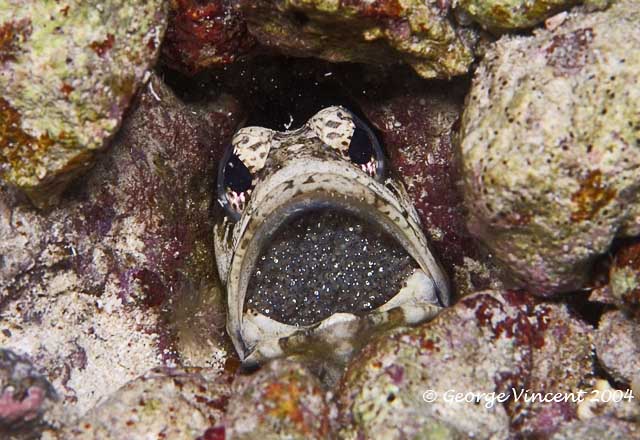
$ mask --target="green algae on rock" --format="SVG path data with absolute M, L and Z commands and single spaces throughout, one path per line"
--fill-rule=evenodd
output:
M 540 24 L 548 18 L 554 23 L 546 22 L 551 27 L 558 25 L 565 19 L 564 14 L 558 16 L 557 21 L 552 18 L 556 13 L 567 10 L 572 7 L 582 3 L 588 11 L 604 9 L 616 0 L 480 0 L 459 0 L 456 5 L 456 10 L 460 17 L 467 17 L 478 23 L 481 27 L 495 33 L 500 33 L 528 29 Z
M 166 24 L 166 6 L 163 0 L 56 1 L 50 0 L 0 0 L 0 135 L 0 177 L 24 190 L 36 205 L 43 206 L 52 204 L 69 181 L 89 167 L 96 151 L 101 149 L 119 126 L 124 112 L 148 69 L 156 59 Z
M 459 0 L 457 8 L 469 15 L 472 19 L 480 24 L 483 28 L 498 32 L 529 28 L 535 26 L 549 17 L 580 2 L 579 0 Z
M 469 29 L 457 28 L 448 17 L 449 6 L 446 2 L 414 0 L 381 0 L 373 2 L 364 0 L 234 0 L 245 16 L 250 31 L 262 45 L 275 48 L 286 55 L 299 56 L 312 56 L 335 62 L 360 62 L 372 64 L 395 64 L 403 61 L 412 66 L 419 75 L 426 78 L 446 78 L 466 74 L 473 59 L 472 45 L 475 37 Z
M 495 44 L 477 70 L 462 121 L 461 144 L 465 181 L 465 198 L 469 213 L 469 229 L 486 244 L 511 275 L 511 282 L 540 294 L 551 294 L 581 287 L 593 259 L 607 250 L 615 236 L 637 235 L 640 229 L 639 180 L 640 94 L 640 2 L 620 0 L 606 11 L 587 14 L 580 12 L 570 13 L 563 24 L 553 30 L 539 30 L 531 37 L 504 37 Z

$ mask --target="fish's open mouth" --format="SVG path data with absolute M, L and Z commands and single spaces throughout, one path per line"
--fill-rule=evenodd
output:
M 294 215 L 278 228 L 260 254 L 248 284 L 245 310 L 253 310 L 284 324 L 300 326 L 311 325 L 340 312 L 363 315 L 385 304 L 406 285 L 406 281 L 419 266 L 399 242 L 375 223 L 340 209 L 315 209 Z
M 264 179 L 256 187 L 241 219 L 218 230 L 217 248 L 219 269 L 222 277 L 227 279 L 228 331 L 243 362 L 258 362 L 300 350 L 309 350 L 313 340 L 332 341 L 343 348 L 335 347 L 336 356 L 346 356 L 355 345 L 350 342 L 358 334 L 386 326 L 418 323 L 430 319 L 449 303 L 447 280 L 429 248 L 429 244 L 421 229 L 417 215 L 407 203 L 403 188 L 392 179 L 380 183 L 344 161 L 309 155 L 293 160 Z M 301 172 L 301 167 L 313 171 Z

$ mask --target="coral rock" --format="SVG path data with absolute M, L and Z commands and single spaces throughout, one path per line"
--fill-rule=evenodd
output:
M 216 161 L 239 119 L 240 110 L 236 101 L 225 94 L 205 105 L 185 104 L 169 90 L 159 78 L 152 76 L 125 121 L 112 147 L 88 174 L 63 196 L 58 206 L 45 213 L 34 209 L 15 189 L 0 186 L 0 345 L 26 354 L 43 369 L 65 403 L 67 418 L 83 413 L 100 400 L 153 366 L 178 364 L 220 367 L 225 356 L 224 307 L 213 256 L 211 208 L 216 199 L 213 193 Z
M 577 4 L 580 0 L 465 0 L 461 0 L 456 7 L 467 14 L 483 27 L 493 31 L 504 31 L 529 28 L 543 21 L 554 14 Z
M 619 440 L 636 440 L 640 439 L 640 430 L 639 425 L 608 417 L 599 417 L 583 421 L 575 421 L 565 424 L 549 439 L 553 440 L 571 440 L 575 439 L 588 440 L 600 440 L 604 439 Z
M 52 204 L 71 179 L 87 169 L 93 162 L 96 151 L 101 149 L 118 128 L 131 99 L 157 56 L 166 25 L 166 9 L 162 0 L 59 1 L 47 0 L 1 0 L 0 5 L 0 120 L 0 176 L 24 190 L 36 204 L 41 206 Z
M 404 61 L 413 67 L 418 74 L 426 78 L 447 78 L 466 73 L 473 59 L 473 43 L 475 36 L 467 29 L 458 29 L 448 17 L 449 7 L 447 2 L 414 0 L 405 1 L 391 0 L 351 0 L 345 1 L 327 0 L 235 0 L 236 5 L 245 15 L 250 31 L 262 45 L 275 48 L 286 55 L 297 56 L 312 56 L 335 62 L 361 62 L 373 64 L 394 64 Z
M 275 440 L 285 438 L 295 440 L 332 438 L 331 408 L 326 399 L 326 394 L 317 379 L 304 367 L 299 363 L 287 360 L 274 360 L 250 376 L 238 376 L 233 386 L 233 396 L 229 402 L 225 425 L 229 438 L 238 439 L 252 439 Z
M 162 438 L 180 440 L 193 440 L 201 434 L 216 428 L 220 423 L 229 399 L 231 376 L 219 375 L 206 369 L 194 368 L 179 370 L 167 368 L 157 368 L 128 383 L 80 419 L 74 427 L 66 428 L 63 432 L 61 438 L 68 439 L 141 440 L 151 438 Z
M 169 21 L 165 39 L 162 50 L 163 62 L 173 68 L 189 74 L 195 74 L 207 68 L 225 65 L 232 62 L 249 51 L 255 44 L 253 37 L 248 33 L 246 23 L 237 9 L 232 8 L 229 0 L 210 0 L 206 1 L 186 0 L 172 0 L 170 4 Z
M 614 262 L 610 270 L 609 277 L 609 291 L 615 303 L 621 308 L 640 319 L 640 243 L 635 243 L 622 247 L 616 254 Z
M 10 350 L 0 349 L 0 433 L 3 437 L 10 433 L 26 435 L 30 432 L 35 433 L 42 421 L 43 415 L 57 397 L 53 387 L 49 382 L 31 363 L 28 359 L 17 355 Z
M 637 323 L 627 317 L 621 311 L 611 311 L 604 314 L 601 319 L 596 334 L 595 343 L 597 358 L 610 375 L 619 382 L 627 384 L 640 380 L 640 328 Z
M 512 416 L 512 428 L 523 438 L 546 438 L 554 432 L 561 423 L 575 419 L 578 414 L 578 391 L 586 389 L 593 376 L 593 342 L 594 330 L 592 326 L 574 316 L 565 304 L 548 304 L 540 303 L 534 309 L 533 316 L 538 325 L 539 331 L 535 336 L 531 368 L 527 388 L 533 392 L 571 394 L 576 398 L 566 402 L 527 402 L 522 400 L 514 405 Z
M 469 229 L 486 244 L 510 274 L 512 283 L 544 296 L 581 287 L 595 257 L 607 251 L 615 236 L 636 235 L 640 230 L 640 201 L 638 197 L 640 156 L 638 142 L 640 83 L 637 74 L 640 64 L 640 2 L 620 1 L 604 12 L 570 14 L 564 24 L 551 31 L 538 31 L 531 37 L 505 37 L 496 43 L 477 70 L 462 121 L 462 150 L 465 184 L 465 198 L 469 211 Z
M 561 422 L 575 417 L 575 407 L 556 409 L 559 414 L 550 418 L 534 405 L 523 407 L 514 403 L 513 393 L 534 387 L 559 392 L 573 388 L 582 376 L 590 372 L 590 343 L 588 330 L 584 324 L 572 318 L 564 308 L 554 305 L 536 304 L 532 297 L 512 292 L 501 293 L 486 291 L 464 297 L 453 307 L 444 311 L 432 322 L 416 328 L 396 331 L 368 345 L 351 364 L 343 379 L 338 400 L 340 408 L 341 434 L 346 438 L 415 438 L 432 434 L 430 430 L 435 428 L 443 438 L 507 438 L 511 426 L 524 432 L 544 433 L 551 431 Z M 464 394 L 477 392 L 505 394 L 501 403 L 488 394 L 477 403 L 473 397 L 470 402 L 452 402 L 456 393 Z M 557 340 L 577 339 L 571 349 L 559 350 Z M 429 398 L 428 389 L 438 393 L 432 401 L 422 401 Z M 566 367 L 575 372 L 568 374 Z

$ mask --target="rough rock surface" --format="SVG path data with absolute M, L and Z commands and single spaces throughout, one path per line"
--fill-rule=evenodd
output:
M 292 56 L 312 56 L 335 62 L 361 62 L 373 64 L 395 64 L 403 61 L 412 66 L 419 75 L 426 78 L 448 78 L 467 73 L 473 58 L 474 35 L 467 29 L 458 29 L 449 17 L 449 3 L 435 0 L 424 1 L 420 0 L 379 0 L 375 1 L 361 0 L 235 0 L 236 5 L 245 15 L 250 31 L 262 45 L 275 48 L 282 53 Z
M 545 433 L 554 431 L 558 423 L 575 417 L 575 407 L 556 408 L 558 414 L 543 414 L 543 408 L 518 406 L 511 398 L 503 402 L 491 401 L 490 396 L 477 402 L 450 402 L 445 395 L 449 390 L 464 394 L 470 391 L 511 395 L 514 391 L 541 387 L 547 392 L 560 392 L 574 387 L 582 376 L 590 372 L 589 355 L 590 349 L 588 328 L 570 316 L 563 307 L 538 304 L 529 296 L 514 292 L 500 293 L 485 291 L 465 297 L 457 304 L 441 313 L 434 321 L 417 328 L 396 331 L 370 344 L 349 366 L 337 396 L 340 408 L 341 435 L 345 438 L 415 438 L 438 434 L 442 438 L 506 438 L 512 429 L 521 433 Z M 557 345 L 571 338 L 577 339 L 572 348 L 560 350 Z M 437 400 L 429 403 L 423 400 L 428 390 L 438 392 Z
M 566 9 L 580 2 L 579 0 L 460 0 L 456 7 L 467 14 L 484 28 L 493 31 L 502 32 L 533 27 L 559 11 Z
M 0 349 L 0 437 L 5 438 L 16 431 L 25 436 L 31 436 L 31 432 L 37 431 L 42 421 L 43 414 L 52 407 L 52 402 L 57 399 L 56 393 L 49 382 L 31 363 L 28 359 L 17 355 L 10 350 Z
M 225 422 L 226 434 L 233 439 L 247 439 L 278 440 L 283 438 L 295 440 L 332 438 L 331 408 L 325 392 L 316 378 L 301 364 L 287 360 L 274 360 L 250 376 L 237 376 L 232 388 L 232 396 L 229 402 Z
M 622 311 L 609 311 L 602 316 L 596 333 L 595 344 L 597 357 L 600 363 L 613 378 L 621 383 L 628 384 L 640 381 L 640 327 L 638 323 L 628 318 Z
M 40 206 L 51 204 L 71 179 L 89 167 L 95 154 L 117 130 L 131 99 L 157 56 L 166 25 L 166 9 L 162 0 L 59 1 L 47 0 L 1 0 L 0 5 L 0 126 L 0 176 L 24 190 Z
M 222 66 L 231 63 L 251 49 L 255 43 L 253 37 L 248 33 L 246 23 L 237 9 L 232 8 L 230 0 L 171 0 L 170 4 L 169 19 L 165 40 L 162 47 L 162 61 L 170 67 L 188 74 L 195 74 L 207 68 Z
M 634 235 L 640 233 L 639 168 L 640 80 L 637 74 L 640 64 L 640 2 L 619 1 L 606 11 L 589 14 L 571 13 L 563 24 L 552 31 L 542 30 L 529 37 L 502 38 L 489 52 L 477 71 L 462 122 L 462 150 L 465 179 L 465 200 L 470 212 L 469 227 L 511 272 L 513 282 L 539 294 L 548 294 L 577 288 L 581 285 L 594 258 L 607 250 L 615 236 Z
M 183 104 L 157 77 L 152 77 L 112 145 L 93 170 L 67 193 L 57 207 L 45 213 L 36 210 L 15 190 L 0 185 L 0 345 L 26 355 L 46 372 L 65 405 L 68 418 L 83 413 L 102 398 L 154 366 L 175 364 L 219 367 L 225 351 L 224 334 L 224 311 L 212 253 L 210 213 L 215 162 L 221 151 L 221 145 L 234 130 L 240 113 L 236 101 L 225 95 L 203 107 Z
M 534 308 L 539 324 L 539 331 L 534 338 L 545 343 L 534 343 L 531 366 L 527 387 L 531 392 L 550 393 L 574 393 L 587 389 L 593 378 L 593 342 L 594 330 L 592 326 L 575 317 L 565 304 L 547 304 L 541 303 Z M 577 418 L 578 413 L 578 402 L 537 402 L 531 403 L 521 401 L 513 404 L 511 428 L 522 438 L 548 438 L 563 422 Z
M 637 389 L 621 387 L 615 390 L 606 379 L 598 379 L 593 386 L 586 390 L 588 393 L 585 397 L 584 401 L 578 405 L 578 418 L 581 420 L 587 420 L 598 417 L 610 417 L 622 420 L 636 423 L 640 423 L 640 402 L 637 398 L 638 394 Z
M 601 417 L 583 421 L 576 421 L 565 424 L 549 439 L 553 440 L 571 440 L 575 439 L 588 440 L 600 440 L 604 439 L 619 440 L 635 440 L 640 439 L 640 429 L 637 424 L 627 422 L 608 417 Z
M 640 320 L 640 243 L 636 242 L 622 247 L 616 254 L 614 262 L 609 273 L 609 292 L 617 306 L 623 309 Z
M 160 439 L 193 440 L 205 433 L 223 429 L 220 424 L 230 396 L 232 376 L 225 374 L 221 375 L 215 370 L 192 368 L 184 370 L 168 368 L 156 368 L 125 385 L 83 416 L 73 427 L 66 428 L 60 435 L 60 439 L 98 439 L 111 440 L 156 438 Z

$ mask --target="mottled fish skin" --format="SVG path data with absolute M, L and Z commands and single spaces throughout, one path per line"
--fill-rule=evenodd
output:
M 227 287 L 228 308 L 227 329 L 242 360 L 246 363 L 259 363 L 266 359 L 306 351 L 312 346 L 343 359 L 348 357 L 366 338 L 361 337 L 379 328 L 420 322 L 432 318 L 445 306 L 449 305 L 449 290 L 446 276 L 433 256 L 421 228 L 417 214 L 402 184 L 392 177 L 378 175 L 370 166 L 369 171 L 349 159 L 349 147 L 355 128 L 363 124 L 350 111 L 338 106 L 321 110 L 299 129 L 283 133 L 260 127 L 247 127 L 238 131 L 232 141 L 233 152 L 241 160 L 253 177 L 250 193 L 241 207 L 237 222 L 226 216 L 215 229 L 216 258 L 220 276 Z M 260 251 L 269 238 L 294 210 L 306 209 L 318 203 L 369 216 L 403 246 L 419 267 L 405 282 L 403 288 L 385 304 L 360 317 L 350 313 L 335 313 L 327 318 L 309 326 L 293 326 L 278 322 L 254 310 L 245 310 L 245 299 L 249 280 Z

